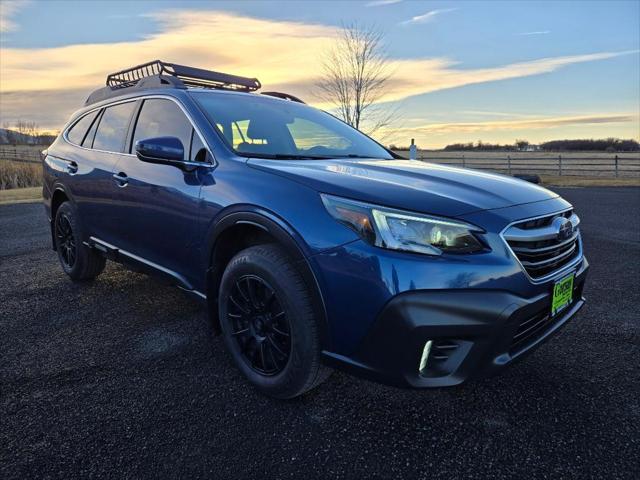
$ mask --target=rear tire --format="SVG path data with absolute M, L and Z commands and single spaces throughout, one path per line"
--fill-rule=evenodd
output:
M 75 208 L 70 202 L 66 201 L 60 205 L 56 213 L 54 221 L 54 232 L 55 244 L 59 260 L 64 271 L 73 281 L 85 281 L 95 279 L 103 270 L 107 260 L 83 243 L 83 234 L 82 227 Z
M 237 366 L 252 384 L 262 392 L 272 397 L 284 399 L 296 397 L 314 388 L 330 375 L 331 370 L 320 363 L 320 340 L 318 324 L 320 320 L 314 311 L 310 292 L 296 266 L 285 252 L 278 245 L 268 244 L 248 248 L 238 253 L 229 263 L 223 275 L 219 292 L 219 317 L 225 343 Z

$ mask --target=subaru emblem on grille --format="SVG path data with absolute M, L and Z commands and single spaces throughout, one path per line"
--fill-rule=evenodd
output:
M 557 217 L 553 223 L 558 229 L 557 237 L 558 241 L 564 241 L 570 238 L 573 233 L 573 226 L 572 222 L 568 219 L 564 217 Z

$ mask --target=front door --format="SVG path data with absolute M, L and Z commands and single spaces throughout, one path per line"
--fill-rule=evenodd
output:
M 198 257 L 198 210 L 201 185 L 199 168 L 189 173 L 174 166 L 143 162 L 131 153 L 123 156 L 113 169 L 113 180 L 117 186 L 115 206 L 120 241 L 117 247 L 137 257 L 142 261 L 179 279 L 183 286 L 189 286 L 193 281 L 193 274 Z M 164 136 L 178 137 L 183 144 L 187 161 L 190 157 L 194 134 L 193 127 L 179 106 L 172 99 L 152 98 L 143 101 L 135 124 L 128 151 L 133 153 L 136 140 Z

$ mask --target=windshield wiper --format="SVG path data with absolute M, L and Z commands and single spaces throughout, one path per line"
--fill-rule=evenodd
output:
M 337 155 L 332 158 L 373 158 L 370 156 L 361 155 L 355 154 L 348 154 L 344 155 Z
M 368 159 L 373 158 L 370 156 L 353 154 L 331 155 L 294 154 L 289 154 L 279 153 L 275 154 L 259 153 L 237 152 L 241 155 L 247 157 L 283 160 L 308 160 L 331 159 L 345 159 L 349 158 L 360 159 Z
M 244 156 L 258 158 L 272 159 L 285 160 L 294 160 L 317 159 L 325 159 L 336 158 L 332 156 L 306 155 L 290 154 L 265 154 L 257 153 L 239 152 Z

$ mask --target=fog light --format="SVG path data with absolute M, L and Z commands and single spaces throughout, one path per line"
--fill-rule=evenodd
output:
M 420 361 L 419 368 L 419 372 L 422 373 L 426 369 L 429 355 L 432 345 L 432 341 L 430 340 L 425 343 Z

